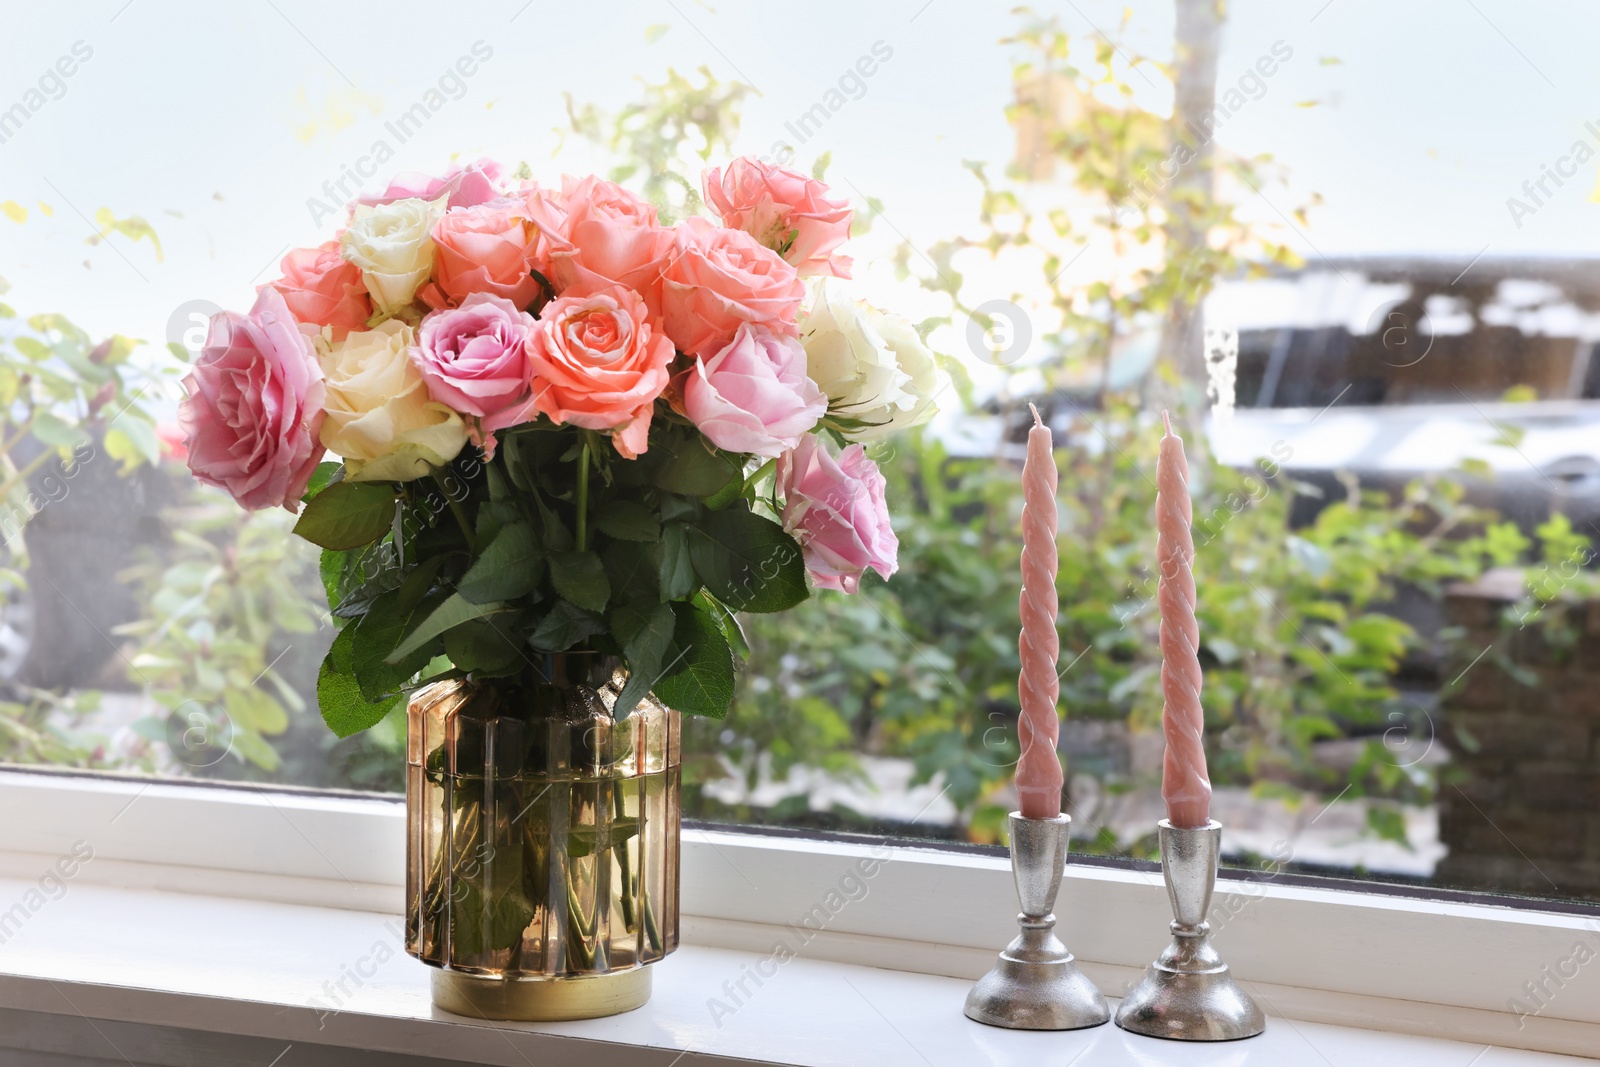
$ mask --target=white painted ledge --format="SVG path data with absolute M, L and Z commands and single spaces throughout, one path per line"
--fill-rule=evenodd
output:
M 1112 1025 L 1073 1033 L 1020 1033 L 984 1027 L 961 1016 L 967 980 L 800 957 L 784 964 L 758 986 L 748 975 L 771 950 L 741 951 L 697 944 L 707 920 L 691 921 L 685 947 L 654 968 L 656 993 L 646 1008 L 611 1019 L 557 1024 L 485 1024 L 438 1012 L 429 1002 L 427 968 L 402 954 L 399 918 L 373 912 L 121 888 L 74 880 L 61 898 L 47 900 L 0 945 L 0 1008 L 249 1037 L 302 1046 L 296 1056 L 341 1049 L 432 1057 L 469 1064 L 697 1067 L 714 1063 L 966 1067 L 977 1065 L 1162 1064 L 1244 1067 L 1406 1065 L 1410 1067 L 1535 1067 L 1577 1062 L 1566 1057 L 1272 1017 L 1262 1038 L 1221 1046 L 1184 1046 L 1126 1035 Z M 21 901 L 37 882 L 0 878 L 0 901 Z M 107 1045 L 81 1053 L 121 1062 L 102 1025 L 89 1038 Z M 854 953 L 876 947 L 882 963 L 898 963 L 896 944 L 857 941 Z M 724 939 L 738 926 L 764 947 L 778 930 L 724 923 Z M 22 1062 L 5 1050 L 9 1034 L 0 1034 L 0 1063 Z M 853 936 L 823 933 L 818 940 Z
M 1333 1024 L 1552 1053 L 1600 1056 L 1600 913 L 1558 913 L 1458 899 L 1446 903 L 1361 890 L 1224 880 L 1219 881 L 1212 918 L 1219 950 L 1272 1014 L 1301 1023 Z M 93 848 L 94 858 L 72 877 L 69 898 L 101 887 L 192 895 L 197 910 L 299 906 L 312 913 L 397 914 L 403 906 L 404 805 L 392 800 L 0 770 L 0 865 L 0 876 L 33 881 L 75 847 Z M 876 967 L 971 982 L 1014 934 L 1015 891 L 1003 858 L 885 841 L 875 843 L 688 829 L 683 837 L 682 915 L 689 944 L 765 955 L 805 917 L 822 932 L 804 938 L 806 962 Z M 1170 910 L 1158 873 L 1069 863 L 1057 908 L 1063 938 L 1108 996 L 1124 992 L 1164 943 Z M 257 924 L 269 933 L 242 928 L 231 952 L 252 962 L 281 924 Z M 212 924 L 185 935 L 188 939 L 234 936 Z M 0 935 L 13 900 L 0 895 Z M 120 929 L 106 935 L 108 951 L 125 935 Z M 304 972 L 290 984 L 308 998 Z M 0 945 L 0 968 L 15 949 Z M 51 902 L 50 915 L 71 910 Z

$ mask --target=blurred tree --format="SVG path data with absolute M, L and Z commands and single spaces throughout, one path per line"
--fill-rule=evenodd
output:
M 1151 524 L 1157 417 L 1137 399 L 1150 386 L 1178 410 L 1192 454 L 1210 752 L 1215 780 L 1298 797 L 1306 789 L 1423 798 L 1434 785 L 1428 772 L 1395 759 L 1375 736 L 1354 768 L 1326 768 L 1313 757 L 1318 739 L 1379 733 L 1403 707 L 1390 678 L 1417 635 L 1382 609 L 1402 581 L 1436 592 L 1443 581 L 1516 559 L 1528 546 L 1515 529 L 1465 506 L 1454 484 L 1418 483 L 1398 503 L 1354 488 L 1306 530 L 1288 531 L 1290 445 L 1282 442 L 1252 470 L 1231 470 L 1212 461 L 1201 429 L 1203 373 L 1192 341 L 1197 308 L 1217 277 L 1299 262 L 1275 233 L 1239 220 L 1238 197 L 1280 179 L 1269 158 L 1233 157 L 1191 131 L 1209 130 L 1221 9 L 1214 0 L 1184 3 L 1174 64 L 1163 66 L 1106 38 L 1078 41 L 1052 20 L 1023 11 L 1015 73 L 1018 158 L 1006 182 L 969 163 L 979 184 L 978 231 L 931 247 L 932 274 L 908 245 L 900 250 L 901 271 L 947 299 L 950 313 L 921 323 L 924 333 L 973 320 L 986 331 L 997 321 L 962 268 L 976 257 L 1011 264 L 1001 276 L 1038 278 L 1008 296 L 1027 313 L 1044 360 L 1017 373 L 1061 424 L 1063 703 L 1072 719 L 1108 723 L 1103 752 L 1086 752 L 1073 770 L 1096 774 L 1113 789 L 1154 782 L 1126 753 L 1139 736 L 1152 737 L 1160 712 Z M 1009 781 L 1016 754 L 1016 569 L 1020 499 L 1014 448 L 989 457 L 950 456 L 935 435 L 917 432 L 879 449 L 901 542 L 901 570 L 888 584 L 869 580 L 858 598 L 816 597 L 789 614 L 747 619 L 754 656 L 728 721 L 686 725 L 690 813 L 863 828 L 871 822 L 853 811 L 813 812 L 800 792 L 764 810 L 719 805 L 697 787 L 731 769 L 751 786 L 803 766 L 859 778 L 861 754 L 910 756 L 921 780 L 941 780 L 975 839 L 994 839 L 1006 809 L 989 798 Z M 692 188 L 700 153 L 679 150 L 685 126 L 657 125 L 643 145 L 628 123 L 674 112 L 738 107 L 740 93 L 672 76 L 645 89 L 645 102 L 610 120 L 591 108 L 574 112 L 576 130 L 599 143 L 644 155 L 617 175 L 649 174 L 655 188 Z M 1144 382 L 1113 373 L 1118 349 L 1140 334 L 1160 336 L 1160 360 Z M 1130 77 L 1169 85 L 1177 106 L 1165 116 L 1143 105 Z M 1111 269 L 1074 273 L 1067 268 L 1091 246 Z M 1014 386 L 1000 392 L 1002 421 L 1017 407 Z M 738 129 L 728 118 L 697 127 L 715 132 Z M 1396 821 L 1378 818 L 1375 831 L 1397 835 Z

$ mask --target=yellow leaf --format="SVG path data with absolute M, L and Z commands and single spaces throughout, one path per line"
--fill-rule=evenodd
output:
M 28 214 L 27 210 L 13 200 L 8 200 L 0 204 L 0 211 L 14 222 L 20 224 L 26 221 Z
M 96 244 L 113 232 L 119 233 L 130 240 L 137 241 L 143 239 L 149 240 L 153 246 L 157 262 L 165 260 L 161 243 L 153 226 L 141 216 L 133 215 L 119 220 L 108 207 L 100 207 L 95 214 L 95 221 L 100 228 L 99 234 L 93 235 L 86 239 L 86 243 Z
M 46 217 L 52 217 L 54 213 L 53 207 L 42 201 L 36 201 L 39 211 Z
M 1321 101 L 1315 100 L 1306 100 L 1295 102 L 1294 106 L 1301 108 L 1311 108 L 1319 105 Z

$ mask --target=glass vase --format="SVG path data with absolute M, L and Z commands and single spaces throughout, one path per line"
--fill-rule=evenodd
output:
M 469 1017 L 539 1020 L 598 1017 L 636 1008 L 650 997 L 649 965 L 678 946 L 680 715 L 649 696 L 619 722 L 611 714 L 627 674 L 608 656 L 569 653 L 538 657 L 533 669 L 513 678 L 448 680 L 417 691 L 408 707 L 407 825 L 407 952 L 433 967 L 434 1004 Z

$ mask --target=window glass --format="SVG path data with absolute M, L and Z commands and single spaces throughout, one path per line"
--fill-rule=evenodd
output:
M 383 792 L 402 789 L 403 721 L 336 741 L 316 712 L 316 672 L 334 634 L 312 546 L 291 537 L 287 512 L 246 513 L 187 474 L 176 402 L 214 311 L 245 308 L 288 249 L 329 240 L 353 197 L 403 170 L 433 172 L 486 155 L 545 180 L 596 170 L 659 200 L 670 218 L 699 210 L 699 169 L 745 153 L 816 175 L 856 206 L 855 293 L 910 318 L 951 375 L 935 423 L 874 446 L 894 512 L 900 571 L 853 596 L 819 591 L 792 613 L 743 619 L 753 655 L 728 719 L 688 723 L 685 813 L 700 819 L 995 844 L 1015 800 L 1019 472 L 1031 401 L 1055 431 L 1061 474 L 1061 743 L 1077 850 L 1119 860 L 1153 856 L 1162 750 L 1152 507 L 1160 409 L 1172 409 L 1192 462 L 1208 753 L 1230 864 L 1547 898 L 1600 902 L 1600 726 L 1591 677 L 1600 635 L 1593 543 L 1600 537 L 1600 219 L 1595 8 L 1579 2 L 1363 5 L 1259 0 L 1041 3 L 1031 10 L 940 3 L 812 4 L 805 19 L 769 7 L 623 4 L 609 16 L 512 4 L 440 27 L 433 9 L 138 3 L 13 11 L 0 47 L 0 301 L 0 758 L 9 763 Z

